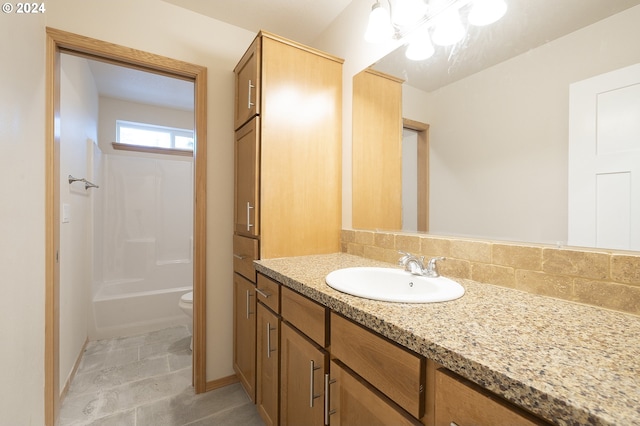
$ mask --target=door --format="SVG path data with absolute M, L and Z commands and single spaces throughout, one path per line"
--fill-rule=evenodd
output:
M 281 406 L 280 414 L 282 425 L 297 425 L 320 426 L 324 424 L 324 404 L 325 400 L 324 383 L 324 377 L 327 367 L 328 356 L 326 352 L 287 324 L 283 322 L 281 329 Z
M 572 84 L 570 90 L 569 173 L 569 204 L 568 245 L 635 250 L 640 250 L 640 63 Z
M 260 118 L 256 117 L 236 132 L 235 141 L 235 229 L 236 234 L 254 237 L 259 235 L 259 135 L 259 128 Z
M 256 308 L 255 285 L 251 282 L 237 273 L 234 273 L 234 362 L 234 369 L 237 374 L 240 381 L 252 401 L 255 401 L 256 365 Z

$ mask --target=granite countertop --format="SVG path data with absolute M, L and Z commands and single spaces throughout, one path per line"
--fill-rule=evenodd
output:
M 561 425 L 640 425 L 640 317 L 462 279 L 456 279 L 467 291 L 462 298 L 444 303 L 416 304 L 382 302 L 352 296 L 333 289 L 325 283 L 325 276 L 335 269 L 357 266 L 395 266 L 390 264 L 341 253 L 261 260 L 255 262 L 257 271 L 266 275 L 406 347 L 435 361 L 489 390 L 553 423 Z

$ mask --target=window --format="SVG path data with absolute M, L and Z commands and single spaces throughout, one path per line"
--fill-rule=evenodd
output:
M 159 148 L 162 150 L 172 150 L 193 151 L 194 145 L 194 132 L 191 130 L 167 127 L 141 123 L 118 120 L 116 122 L 116 133 L 117 143 L 123 145 L 127 145 L 144 148 Z M 122 149 L 130 149 L 128 148 L 119 148 Z M 115 144 L 114 147 L 118 148 Z

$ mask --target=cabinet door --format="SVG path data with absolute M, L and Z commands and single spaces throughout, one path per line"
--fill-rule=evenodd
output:
M 235 232 L 240 235 L 254 237 L 259 235 L 259 177 L 259 117 L 256 117 L 236 132 L 235 141 Z
M 543 421 L 532 416 L 520 409 L 515 407 L 464 379 L 444 369 L 438 369 L 435 374 L 435 426 L 442 426 L 524 426 L 547 425 Z
M 234 272 L 234 339 L 233 362 L 234 369 L 241 383 L 252 401 L 255 401 L 256 367 L 256 308 L 255 285 L 247 279 Z
M 282 425 L 315 425 L 320 426 L 324 424 L 324 380 L 328 359 L 327 353 L 288 324 L 283 322 L 281 328 L 281 405 L 280 416 Z
M 260 73 L 260 37 L 257 37 L 247 51 L 234 70 L 235 74 L 235 94 L 236 92 L 234 119 L 235 129 L 237 129 L 247 122 L 250 118 L 259 113 L 260 89 L 260 83 L 259 79 Z
M 279 318 L 272 312 L 259 302 L 257 308 L 257 395 L 256 402 L 259 414 L 267 426 L 279 425 L 279 358 L 280 354 L 279 347 Z
M 394 425 L 398 426 L 407 425 L 421 425 L 418 421 L 410 416 L 400 408 L 370 386 L 366 381 L 345 369 L 342 365 L 335 361 L 331 361 L 330 368 L 331 379 L 329 383 L 330 403 L 329 410 L 331 426 L 365 425 L 372 426 Z

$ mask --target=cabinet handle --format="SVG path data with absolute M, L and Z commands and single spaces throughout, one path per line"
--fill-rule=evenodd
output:
M 247 256 L 245 255 L 234 254 L 236 253 L 233 254 L 234 258 L 236 258 L 240 260 L 243 260 L 247 258 Z
M 270 332 L 276 329 L 274 328 L 272 328 L 269 321 L 268 323 L 267 321 L 267 331 L 266 329 L 267 335 L 267 358 L 270 358 L 270 354 L 276 350 L 274 348 L 272 351 L 271 346 L 271 341 Z
M 315 377 L 314 372 L 317 370 L 321 369 L 323 367 L 315 367 L 315 365 L 314 360 L 310 360 L 310 408 L 314 408 L 314 399 L 316 399 L 322 396 L 323 395 L 316 395 L 314 394 L 315 382 Z
M 250 210 L 254 208 L 254 207 L 250 205 L 250 202 L 247 202 L 247 206 L 246 210 L 247 214 L 247 231 L 250 231 L 251 229 L 254 225 L 250 223 Z
M 272 295 L 269 293 L 265 292 L 265 291 L 258 288 L 255 289 L 255 290 L 257 293 L 265 298 L 268 298 Z
M 451 421 L 450 426 L 458 426 L 458 424 L 454 422 L 452 422 Z
M 329 415 L 335 414 L 336 410 L 330 410 L 329 403 L 330 403 L 329 392 L 329 386 L 337 381 L 334 379 L 330 379 L 329 374 L 325 374 L 324 379 L 324 393 L 325 391 L 324 400 L 324 416 L 325 422 L 323 423 L 327 426 L 329 425 Z
M 250 310 L 250 302 L 251 292 L 252 291 L 248 290 L 246 292 L 246 318 L 249 319 L 250 319 L 250 314 L 252 313 Z
M 256 87 L 252 84 L 252 80 L 249 80 L 248 83 L 248 109 L 251 109 L 254 104 L 255 103 L 251 102 L 252 96 L 252 89 Z

